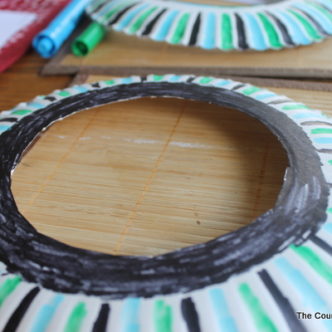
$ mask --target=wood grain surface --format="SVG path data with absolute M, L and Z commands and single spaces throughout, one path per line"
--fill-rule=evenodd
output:
M 253 219 L 272 207 L 280 189 L 287 159 L 277 139 L 261 124 L 242 113 L 208 104 L 174 99 L 143 99 L 105 106 L 82 112 L 56 124 L 46 131 L 24 158 L 14 173 L 13 190 L 20 210 L 40 232 L 72 245 L 115 254 L 154 255 L 209 240 L 250 223 Z M 332 99 L 330 92 L 283 88 L 273 88 L 277 93 L 284 94 L 313 107 L 329 111 Z M 89 76 L 88 82 L 107 78 L 103 76 Z

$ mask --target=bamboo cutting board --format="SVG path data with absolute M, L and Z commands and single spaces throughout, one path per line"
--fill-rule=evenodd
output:
M 154 98 L 120 103 L 101 107 L 80 113 L 57 123 L 45 132 L 25 156 L 14 173 L 13 190 L 19 209 L 39 231 L 71 245 L 116 254 L 154 255 L 209 240 L 250 223 L 253 219 L 272 207 L 280 189 L 287 162 L 286 156 L 277 140 L 262 124 L 242 113 L 208 104 L 174 99 L 158 99 Z M 282 81 L 260 80 L 261 85 L 280 85 L 274 91 L 328 112 L 332 104 L 331 85 L 292 83 L 292 88 L 281 87 Z M 104 76 L 80 76 L 80 80 L 91 82 L 108 78 Z M 323 88 L 327 91 L 313 91 Z

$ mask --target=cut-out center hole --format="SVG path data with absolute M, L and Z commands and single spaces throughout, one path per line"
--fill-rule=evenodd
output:
M 273 206 L 281 186 L 283 176 L 287 163 L 286 155 L 278 141 L 261 123 L 240 112 L 204 103 L 173 99 L 162 99 L 154 98 L 108 105 L 77 114 L 50 127 L 24 157 L 14 173 L 12 190 L 20 211 L 40 232 L 74 246 L 115 254 L 144 255 L 156 255 L 194 244 L 205 242 L 246 225 Z

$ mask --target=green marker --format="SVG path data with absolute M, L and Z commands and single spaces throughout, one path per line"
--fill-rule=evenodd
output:
M 85 56 L 91 52 L 101 41 L 104 37 L 106 33 L 106 29 L 101 25 L 95 22 L 92 22 L 88 27 L 88 28 L 83 31 L 83 33 L 78 36 L 74 41 L 71 46 L 72 51 L 74 55 L 79 56 Z

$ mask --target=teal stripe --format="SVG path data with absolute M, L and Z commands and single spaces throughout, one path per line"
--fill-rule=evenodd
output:
M 313 138 L 313 142 L 319 144 L 332 144 L 332 137 L 321 137 L 317 138 Z
M 227 303 L 227 301 L 222 290 L 218 288 L 214 288 L 209 290 L 209 295 L 212 303 L 212 307 L 216 318 L 218 323 L 218 328 L 219 326 L 218 332 L 225 332 L 223 331 L 232 332 L 238 332 L 238 330 L 235 321 L 230 312 Z
M 58 308 L 63 301 L 65 296 L 61 295 L 56 295 L 52 300 L 51 302 L 43 306 L 39 311 L 34 321 L 33 326 L 30 332 L 45 332 L 53 317 Z
M 140 332 L 139 311 L 140 304 L 141 300 L 138 298 L 130 298 L 124 301 L 122 312 L 121 315 L 121 327 L 119 332 Z M 140 331 L 143 332 L 145 331 Z
M 332 223 L 328 222 L 330 223 L 325 223 L 322 227 L 323 230 L 331 234 L 332 234 Z

